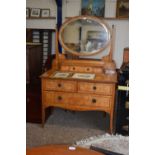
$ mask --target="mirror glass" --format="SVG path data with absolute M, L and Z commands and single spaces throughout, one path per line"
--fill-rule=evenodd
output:
M 69 20 L 63 24 L 59 32 L 59 40 L 61 44 L 65 51 L 69 52 L 75 55 L 92 55 L 100 52 L 107 48 L 110 42 L 111 35 L 110 34 L 110 28 L 101 20 L 95 17 L 91 17 L 78 16 L 80 17 L 76 17 Z

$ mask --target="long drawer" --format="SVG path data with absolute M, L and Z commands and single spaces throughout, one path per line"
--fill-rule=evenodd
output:
M 67 91 L 76 92 L 77 90 L 77 82 L 75 81 L 59 80 L 55 79 L 57 80 L 53 79 L 55 80 L 51 79 L 53 80 L 45 80 L 44 83 L 43 88 L 44 86 L 43 90 L 48 90 L 63 91 Z
M 113 89 L 114 85 L 110 84 L 96 83 L 83 82 L 79 82 L 78 85 L 78 92 L 87 92 L 99 94 L 110 95 L 114 94 L 113 93 Z
M 89 106 L 110 108 L 110 104 L 112 103 L 112 97 L 110 96 L 97 95 L 93 95 L 81 93 L 70 93 L 56 92 L 44 91 L 45 98 L 44 99 L 45 102 L 43 102 L 47 104 L 45 105 L 49 105 L 58 106 L 56 105 L 62 106 L 60 105 L 65 106 L 70 105 Z

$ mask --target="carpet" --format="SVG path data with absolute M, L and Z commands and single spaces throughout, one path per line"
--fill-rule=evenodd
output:
M 128 136 L 116 135 L 102 134 L 104 135 L 100 135 L 92 137 L 91 137 L 84 139 L 75 142 L 74 146 L 78 146 L 91 149 L 108 154 L 109 155 L 114 155 L 115 153 L 118 154 L 129 155 L 129 138 Z
M 27 147 L 32 147 L 44 145 L 55 144 L 72 144 L 76 141 L 93 136 L 103 134 L 105 134 L 106 130 L 107 128 L 108 130 L 109 121 L 109 117 L 107 118 L 103 117 L 103 113 L 95 111 L 77 112 L 66 111 L 62 109 L 56 108 L 55 109 L 46 122 L 44 128 L 42 128 L 41 124 L 33 123 L 27 123 L 26 126 L 26 143 Z

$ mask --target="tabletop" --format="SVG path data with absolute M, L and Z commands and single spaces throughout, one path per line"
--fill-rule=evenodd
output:
M 36 147 L 31 148 L 27 148 L 26 151 L 26 155 L 105 155 L 103 154 L 102 154 L 93 150 L 90 150 L 85 148 L 77 147 L 66 145 L 50 145 L 46 146 Z

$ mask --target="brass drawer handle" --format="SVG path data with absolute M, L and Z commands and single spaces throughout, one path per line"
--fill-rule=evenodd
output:
M 96 99 L 92 99 L 92 103 L 96 103 Z
M 96 86 L 93 86 L 93 90 L 96 90 Z
M 63 99 L 61 98 L 63 97 L 59 96 L 56 98 L 60 101 Z
M 91 70 L 89 69 L 91 68 L 87 68 L 87 71 Z
M 73 67 L 73 70 L 75 70 L 75 67 Z
M 58 87 L 61 87 L 62 86 L 59 82 L 58 85 Z

